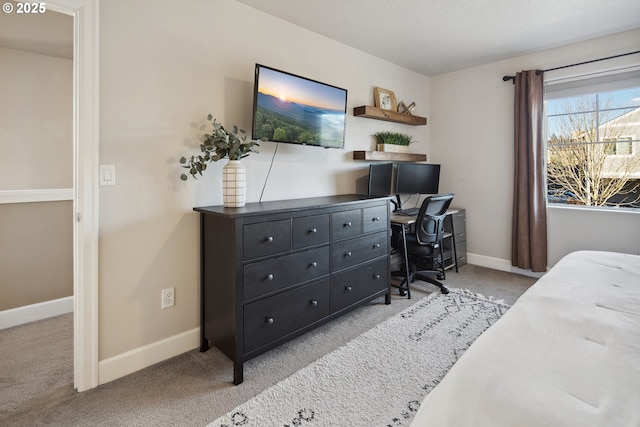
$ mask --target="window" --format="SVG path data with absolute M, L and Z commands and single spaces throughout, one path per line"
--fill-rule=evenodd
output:
M 612 156 L 617 155 L 624 155 L 626 156 L 633 155 L 633 137 L 623 136 L 617 138 L 605 138 L 604 141 L 609 143 L 606 147 L 607 154 Z
M 616 208 L 640 208 L 640 70 L 619 74 L 546 85 L 545 90 L 545 103 L 547 154 L 547 203 L 555 203 Z

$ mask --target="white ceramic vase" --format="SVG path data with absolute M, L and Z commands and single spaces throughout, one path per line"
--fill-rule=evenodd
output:
M 223 202 L 225 207 L 241 207 L 245 206 L 246 200 L 246 169 L 240 160 L 229 160 L 227 164 L 223 168 Z

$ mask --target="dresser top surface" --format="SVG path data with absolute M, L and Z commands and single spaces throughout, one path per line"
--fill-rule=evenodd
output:
M 250 216 L 259 214 L 283 212 L 283 211 L 302 210 L 312 208 L 317 208 L 330 207 L 340 205 L 346 205 L 361 202 L 387 200 L 391 197 L 371 197 L 363 195 L 346 194 L 344 195 L 338 195 L 308 198 L 293 199 L 261 202 L 247 203 L 244 207 L 238 208 L 229 208 L 221 205 L 217 206 L 197 207 L 193 210 L 205 214 L 219 215 L 232 218 L 235 217 Z

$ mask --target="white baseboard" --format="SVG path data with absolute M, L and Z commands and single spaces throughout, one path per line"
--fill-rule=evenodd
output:
M 179 334 L 126 352 L 99 362 L 99 384 L 104 384 L 155 364 L 199 347 L 200 343 L 200 327 Z M 536 277 L 540 278 L 541 274 L 512 267 L 510 261 L 486 256 L 467 253 L 469 264 Z
M 126 352 L 99 362 L 99 384 L 104 384 L 155 364 L 199 347 L 200 343 L 200 327 L 185 332 Z M 468 253 L 468 263 L 480 266 L 532 276 L 539 278 L 540 274 L 512 267 L 510 261 L 506 260 Z
M 544 273 L 537 273 L 527 270 L 515 267 L 511 265 L 511 261 L 503 259 L 470 253 L 468 253 L 467 256 L 469 265 L 470 264 L 476 265 L 502 271 L 510 272 L 527 276 L 540 278 Z
M 35 321 L 68 313 L 72 313 L 74 308 L 74 297 L 71 296 L 53 300 L 16 308 L 0 311 L 0 329 L 3 329 L 28 323 Z
M 199 347 L 200 345 L 200 327 L 182 333 L 126 352 L 116 356 L 100 361 L 98 369 L 99 370 L 98 381 L 100 385 L 125 376 L 132 373 Z

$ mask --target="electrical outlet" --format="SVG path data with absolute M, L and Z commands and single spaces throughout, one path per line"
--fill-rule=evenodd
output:
M 171 288 L 163 289 L 161 294 L 162 298 L 161 303 L 161 308 L 163 309 L 167 308 L 172 307 L 175 305 L 175 288 Z

